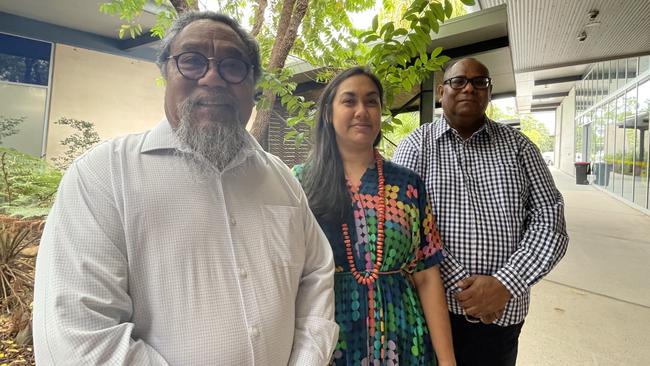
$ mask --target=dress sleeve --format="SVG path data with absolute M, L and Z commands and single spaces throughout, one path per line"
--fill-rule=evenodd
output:
M 298 165 L 295 165 L 291 168 L 291 172 L 293 175 L 301 184 L 302 186 L 302 180 L 303 176 L 304 166 L 303 164 L 296 164 Z
M 407 195 L 412 196 L 413 202 L 417 203 L 417 215 L 413 224 L 413 240 L 419 241 L 414 261 L 411 265 L 413 271 L 416 272 L 424 270 L 442 262 L 443 258 L 443 252 L 440 237 L 423 181 L 418 176 L 414 185 L 407 185 Z

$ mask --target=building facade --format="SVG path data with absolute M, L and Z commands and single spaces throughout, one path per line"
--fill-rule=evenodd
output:
M 558 146 L 561 162 L 560 168 L 570 174 L 574 174 L 571 160 L 577 162 L 584 161 L 592 163 L 593 184 L 643 209 L 650 209 L 650 155 L 650 139 L 648 134 L 650 103 L 650 55 L 601 62 L 590 65 L 583 78 L 558 109 L 555 118 L 564 123 Z M 572 132 L 567 128 L 572 118 L 573 122 Z M 575 111 L 572 117 L 571 108 Z

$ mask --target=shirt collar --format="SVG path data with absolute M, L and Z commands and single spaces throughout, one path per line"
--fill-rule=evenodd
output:
M 457 133 L 449 124 L 444 115 L 443 115 L 435 126 L 433 135 L 434 139 L 438 139 L 442 136 L 447 133 Z M 482 134 L 487 134 L 489 141 L 495 136 L 497 124 L 486 116 L 484 116 L 485 122 L 481 128 L 475 132 L 473 136 L 478 136 Z
M 145 153 L 159 150 L 180 149 L 181 145 L 169 123 L 165 118 L 155 126 L 155 127 L 148 132 L 144 140 L 140 152 Z
M 155 151 L 164 150 L 171 150 L 186 151 L 177 137 L 167 119 L 164 119 L 149 131 L 144 140 L 140 152 L 144 154 Z M 233 160 L 228 166 L 233 167 L 243 163 L 249 156 L 256 155 L 262 159 L 265 163 L 269 163 L 267 154 L 255 139 L 247 132 L 247 138 L 250 142 Z

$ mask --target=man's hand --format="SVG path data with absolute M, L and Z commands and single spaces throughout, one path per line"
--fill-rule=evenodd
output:
M 480 321 L 485 324 L 491 324 L 495 322 L 496 320 L 500 319 L 503 314 L 505 310 L 505 308 L 497 312 L 480 317 Z
M 458 301 L 468 315 L 478 318 L 485 318 L 484 323 L 497 316 L 492 322 L 500 317 L 508 301 L 511 297 L 510 293 L 506 288 L 499 280 L 492 276 L 480 275 L 471 276 L 460 281 L 457 285 L 462 291 L 456 295 Z

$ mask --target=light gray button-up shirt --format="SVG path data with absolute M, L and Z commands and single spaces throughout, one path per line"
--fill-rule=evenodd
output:
M 334 322 L 333 287 L 333 261 L 330 247 L 312 214 L 299 184 L 279 159 L 263 151 L 255 141 L 220 173 L 200 180 L 177 151 L 179 144 L 168 122 L 164 121 L 150 131 L 105 142 L 80 158 L 70 167 L 61 183 L 55 204 L 48 218 L 37 261 L 34 309 L 34 346 L 38 365 L 323 365 L 327 363 L 336 343 L 338 328 Z

